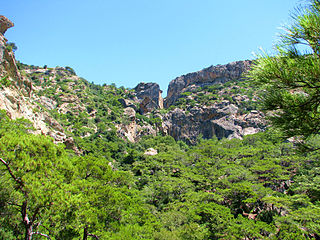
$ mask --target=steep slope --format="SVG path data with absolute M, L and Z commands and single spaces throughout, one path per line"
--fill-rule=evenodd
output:
M 165 103 L 165 105 L 167 108 L 175 104 L 175 103 L 182 93 L 192 91 L 200 87 L 208 86 L 216 84 L 222 84 L 228 82 L 232 80 L 238 80 L 242 78 L 242 74 L 247 71 L 250 67 L 252 61 L 245 60 L 247 61 L 240 61 L 234 62 L 224 65 L 211 66 L 200 71 L 180 76 L 170 82 L 168 87 L 168 91 Z
M 112 135 L 134 142 L 141 138 L 141 136 L 150 134 L 156 136 L 156 131 L 150 117 L 143 116 L 138 112 L 139 106 L 143 100 L 140 95 L 137 97 L 135 91 L 123 88 L 118 88 L 114 85 L 105 85 L 101 86 L 90 83 L 86 80 L 77 76 L 72 68 L 68 67 L 45 68 L 39 67 L 32 67 L 23 64 L 19 64 L 20 69 L 33 84 L 34 101 L 38 106 L 38 112 L 47 112 L 60 123 L 66 134 L 80 141 L 86 141 L 92 138 L 110 135 Z
M 43 134 L 52 136 L 56 142 L 64 142 L 67 138 L 59 123 L 46 112 L 37 111 L 37 107 L 36 102 L 37 96 L 34 94 L 31 80 L 23 74 L 21 74 L 16 62 L 13 50 L 10 44 L 8 44 L 7 40 L 3 35 L 8 28 L 14 26 L 5 16 L 0 16 L 0 27 L 1 31 L 0 36 L 0 79 L 1 77 L 0 86 L 1 89 L 0 94 L 0 109 L 6 110 L 8 116 L 12 119 L 20 118 L 22 117 L 31 121 L 34 126 L 33 132 L 37 134 Z
M 257 110 L 257 103 L 259 94 L 259 89 L 246 79 L 242 75 L 250 68 L 251 62 L 247 60 L 230 63 L 225 65 L 212 66 L 194 73 L 190 73 L 177 78 L 171 81 L 169 85 L 167 98 L 165 100 L 165 105 L 168 110 L 162 117 L 163 123 L 163 129 L 177 140 L 182 140 L 191 144 L 195 143 L 200 135 L 207 140 L 215 136 L 219 139 L 224 138 L 241 138 L 246 135 L 256 133 L 263 130 L 266 126 L 263 113 Z
M 260 90 L 243 78 L 243 74 L 250 68 L 251 61 L 240 61 L 223 65 L 213 66 L 194 73 L 190 73 L 179 77 L 170 82 L 167 96 L 164 100 L 159 85 L 155 83 L 140 83 L 133 89 L 117 88 L 114 84 L 98 86 L 76 75 L 74 70 L 69 67 L 58 67 L 54 68 L 30 66 L 20 63 L 16 63 L 12 49 L 1 33 L 0 49 L 0 73 L 1 79 L 0 108 L 6 110 L 8 115 L 12 118 L 24 117 L 32 122 L 35 128 L 34 132 L 52 136 L 56 142 L 64 142 L 69 148 L 76 149 L 75 145 L 85 148 L 79 143 L 88 142 L 98 137 L 115 136 L 134 143 L 146 135 L 155 135 L 159 134 L 172 136 L 177 140 L 181 140 L 193 145 L 199 137 L 209 139 L 215 137 L 220 138 L 241 138 L 246 135 L 264 130 L 266 124 L 263 114 L 255 108 Z M 9 27 L 13 25 L 9 20 L 3 17 L 2 25 Z

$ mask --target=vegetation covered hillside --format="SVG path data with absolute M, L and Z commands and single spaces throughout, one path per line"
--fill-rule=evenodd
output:
M 126 145 L 127 153 L 122 156 L 110 155 L 108 160 L 103 155 L 107 152 L 90 153 L 79 156 L 65 150 L 63 145 L 55 145 L 50 138 L 26 133 L 29 126 L 27 122 L 10 120 L 2 113 L 0 142 L 2 159 L 1 192 L 1 236 L 5 239 L 23 239 L 27 232 L 31 232 L 34 240 L 48 235 L 52 239 L 77 239 L 81 236 L 103 239 L 245 239 L 300 239 L 317 237 L 319 233 L 319 194 L 317 169 L 319 156 L 316 152 L 305 156 L 296 155 L 291 143 L 282 143 L 276 133 L 269 132 L 248 136 L 241 140 L 202 140 L 196 146 L 190 147 L 181 142 L 177 142 L 171 137 L 145 137 L 138 143 L 130 146 Z M 144 151 L 152 147 L 158 152 L 154 155 L 147 155 Z M 120 144 L 110 141 L 114 146 Z
M 170 104 L 162 99 L 160 90 L 156 84 L 140 84 L 134 89 L 118 88 L 114 85 L 95 85 L 77 76 L 71 67 L 60 68 L 36 67 L 15 62 L 13 53 L 5 39 L 1 37 L 0 93 L 0 155 L 0 239 L 84 239 L 153 239 L 157 240 L 214 239 L 320 239 L 320 181 L 319 174 L 320 158 L 318 133 L 318 93 L 320 1 L 310 0 L 310 6 L 295 19 L 295 24 L 279 48 L 279 56 L 263 56 L 255 62 L 245 81 L 243 74 L 249 63 L 240 62 L 214 67 L 178 78 L 172 82 L 172 88 L 182 86 L 176 96 L 171 95 Z M 298 42 L 310 44 L 311 50 L 307 55 L 300 54 L 294 47 Z M 269 127 L 266 126 L 265 114 L 270 118 Z

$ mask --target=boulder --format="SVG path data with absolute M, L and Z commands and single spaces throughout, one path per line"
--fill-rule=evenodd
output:
M 136 112 L 137 108 L 136 105 L 131 101 L 127 99 L 121 98 L 123 99 L 120 99 L 118 100 L 124 108 L 129 108 L 127 107 L 133 108 Z
M 148 148 L 144 153 L 144 155 L 153 156 L 158 154 L 157 150 L 153 148 Z

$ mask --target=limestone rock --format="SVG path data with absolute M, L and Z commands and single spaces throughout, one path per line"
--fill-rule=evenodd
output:
M 124 122 L 121 124 L 116 124 L 118 134 L 123 138 L 123 139 L 128 140 L 131 142 L 135 142 L 139 140 L 143 136 L 147 135 L 151 135 L 155 136 L 158 132 L 149 124 L 145 123 L 141 125 L 140 126 L 139 121 L 140 120 L 136 119 L 136 112 L 133 108 L 129 107 L 128 107 L 124 109 Z
M 41 104 L 49 110 L 52 110 L 56 108 L 57 102 L 52 99 L 48 98 L 44 96 L 41 96 L 39 99 L 39 103 Z
M 14 26 L 14 25 L 9 19 L 2 15 L 0 15 L 0 32 L 3 36 L 7 30 L 8 29 Z
M 127 107 L 133 108 L 136 112 L 137 108 L 136 105 L 131 101 L 127 99 L 122 98 L 122 99 L 117 100 L 122 104 L 122 106 L 125 108 L 129 108 Z
M 249 69 L 251 65 L 251 61 L 248 60 L 244 61 L 240 61 L 234 62 L 224 65 L 211 66 L 200 71 L 183 75 L 171 81 L 169 84 L 167 95 L 164 106 L 167 108 L 174 104 L 179 97 L 181 93 L 200 87 L 221 83 L 224 83 L 232 80 L 241 79 L 243 73 Z
M 163 103 L 162 92 L 160 89 L 159 85 L 155 83 L 144 83 L 142 82 L 137 85 L 134 89 L 136 93 L 136 97 L 138 98 L 140 105 L 140 114 L 144 114 L 153 110 L 158 109 L 162 109 L 163 107 Z
M 27 90 L 28 93 L 30 93 L 32 88 L 30 83 L 27 79 L 23 79 L 21 76 L 16 64 L 14 53 L 10 51 L 6 48 L 7 41 L 0 33 L 0 76 L 1 78 L 6 77 L 10 80 L 11 80 L 13 85 L 18 86 L 23 90 Z
M 135 121 L 136 113 L 134 109 L 130 107 L 128 107 L 124 109 L 124 115 L 126 116 L 129 121 Z
M 189 108 L 187 111 L 177 108 L 169 112 L 164 116 L 162 118 L 163 125 L 161 131 L 165 134 L 171 135 L 173 137 L 177 140 L 182 140 L 190 144 L 195 144 L 199 135 L 202 135 L 203 138 L 208 139 L 215 137 L 219 139 L 226 138 L 230 139 L 235 138 L 241 138 L 246 135 L 256 133 L 262 131 L 266 126 L 266 122 L 262 113 L 258 111 L 254 111 L 248 114 L 240 114 L 238 111 L 238 107 L 233 104 L 231 104 L 227 101 L 214 104 L 211 106 L 205 106 Z
M 144 155 L 153 156 L 158 154 L 157 150 L 153 148 L 148 148 L 144 153 Z

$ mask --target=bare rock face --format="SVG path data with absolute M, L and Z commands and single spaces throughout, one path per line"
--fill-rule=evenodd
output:
M 243 73 L 249 69 L 251 65 L 251 61 L 248 60 L 244 61 L 240 61 L 234 62 L 224 65 L 211 66 L 200 71 L 183 75 L 171 81 L 169 84 L 167 95 L 164 106 L 167 108 L 174 104 L 179 97 L 181 93 L 192 90 L 192 88 L 202 87 L 204 86 L 227 82 L 232 80 L 241 79 Z
M 199 135 L 201 135 L 205 139 L 209 139 L 215 137 L 219 139 L 226 138 L 230 139 L 235 138 L 241 139 L 243 136 L 259 132 L 267 126 L 263 115 L 261 112 L 255 111 L 252 113 L 240 115 L 238 111 L 238 107 L 225 101 L 225 102 L 215 104 L 211 106 L 197 107 L 191 108 L 187 111 L 177 108 L 169 112 L 162 118 L 163 124 L 162 131 L 172 136 L 177 140 L 182 140 L 190 144 L 195 144 Z
M 237 95 L 231 96 L 234 103 L 232 105 L 229 100 L 218 101 L 210 105 L 202 106 L 197 104 L 194 106 L 188 106 L 184 109 L 176 108 L 168 112 L 162 119 L 162 133 L 171 135 L 177 140 L 182 140 L 190 144 L 195 144 L 199 136 L 208 139 L 215 137 L 219 139 L 226 138 L 230 139 L 235 138 L 241 138 L 246 135 L 256 133 L 264 130 L 267 125 L 263 113 L 255 110 L 246 114 L 238 107 L 244 102 L 249 100 L 247 95 Z M 177 78 L 170 82 L 168 89 L 168 93 L 165 102 L 165 107 L 168 108 L 173 105 L 180 98 L 182 93 L 187 92 L 195 92 L 199 87 L 210 86 L 216 84 L 223 84 L 230 81 L 243 80 L 242 74 L 249 70 L 252 62 L 248 60 L 234 62 L 224 65 L 211 66 L 200 71 L 187 74 Z
M 126 99 L 119 99 L 118 101 L 121 103 L 124 108 L 129 108 L 127 107 L 133 108 L 136 112 L 137 108 L 133 101 Z
M 131 142 L 135 142 L 140 140 L 142 136 L 149 135 L 151 135 L 156 136 L 157 132 L 150 124 L 146 124 L 140 125 L 137 120 L 136 117 L 136 112 L 134 108 L 130 107 L 127 107 L 124 109 L 123 116 L 125 120 L 123 124 L 116 125 L 118 131 L 117 131 L 120 137 Z
M 63 142 L 66 140 L 66 136 L 62 127 L 59 123 L 45 112 L 41 112 L 38 107 L 39 106 L 33 102 L 37 97 L 32 92 L 33 87 L 31 81 L 25 77 L 22 77 L 16 63 L 14 54 L 7 46 L 7 40 L 3 35 L 7 29 L 13 26 L 13 23 L 4 16 L 0 16 L 0 78 L 7 80 L 7 84 L 0 84 L 0 109 L 5 109 L 10 119 L 23 118 L 30 120 L 33 124 L 35 129 L 32 133 L 48 135 L 54 138 L 55 142 Z M 44 97 L 36 100 L 45 104 L 49 109 L 53 109 L 55 107 L 55 103 Z
M 144 114 L 153 110 L 158 109 L 162 109 L 163 107 L 163 103 L 162 92 L 160 89 L 159 85 L 155 83 L 139 83 L 134 89 L 136 93 L 136 97 L 137 97 L 140 104 L 140 114 Z
M 9 19 L 2 15 L 0 15 L 0 32 L 3 36 L 7 30 L 8 29 L 14 26 L 14 25 Z
M 6 46 L 7 46 L 7 41 L 4 36 L 0 34 L 0 77 L 6 77 L 11 80 L 12 80 L 14 85 L 22 87 L 22 85 L 24 85 L 24 89 L 22 90 L 26 90 L 29 94 L 31 88 L 29 82 L 31 81 L 26 81 L 28 80 L 22 78 L 18 69 L 16 63 L 15 57 L 13 52 L 8 50 Z

